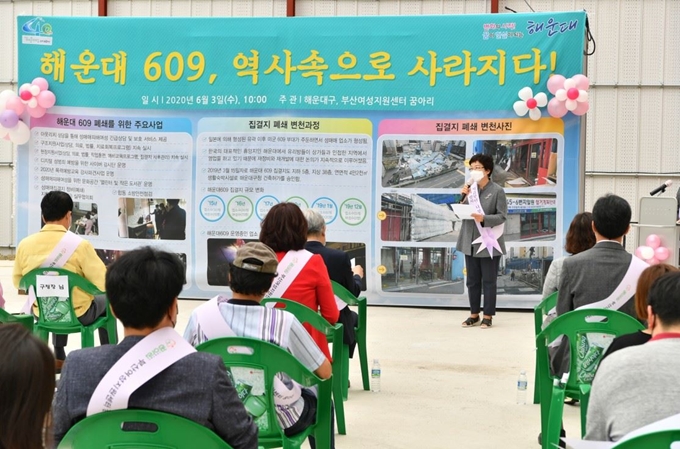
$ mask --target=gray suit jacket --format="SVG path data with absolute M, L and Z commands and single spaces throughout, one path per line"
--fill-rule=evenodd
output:
M 197 352 L 184 357 L 160 373 L 133 393 L 129 400 L 129 408 L 156 410 L 182 416 L 211 429 L 235 449 L 256 449 L 258 429 L 246 411 L 228 377 L 223 361 L 216 355 Z M 127 337 L 117 345 L 109 345 L 73 351 L 66 357 L 53 406 L 55 447 L 73 425 L 84 418 L 92 394 L 100 381 L 117 360 L 143 337 Z
M 632 259 L 632 255 L 626 252 L 622 245 L 616 242 L 604 241 L 598 243 L 591 249 L 565 259 L 562 265 L 558 290 L 558 299 L 556 309 L 558 315 L 574 310 L 579 307 L 605 299 L 616 289 L 625 275 Z M 636 316 L 634 307 L 633 296 L 622 307 L 620 311 Z
M 507 216 L 507 200 L 505 192 L 503 188 L 491 180 L 483 189 L 479 191 L 480 202 L 485 214 L 482 224 L 483 227 L 494 227 L 506 222 Z M 473 220 L 464 220 L 458 238 L 456 246 L 456 250 L 461 252 L 469 256 L 490 258 L 487 248 L 477 254 L 480 244 L 473 245 L 472 242 L 480 236 L 479 232 Z M 498 253 L 498 250 L 493 250 L 495 257 L 505 253 L 504 235 L 497 240 L 503 253 Z

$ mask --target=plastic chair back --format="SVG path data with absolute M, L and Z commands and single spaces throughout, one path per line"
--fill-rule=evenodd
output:
M 581 423 L 582 435 L 585 434 L 586 420 L 590 387 L 594 373 L 605 350 L 598 347 L 587 347 L 587 334 L 606 334 L 613 337 L 635 332 L 644 328 L 640 322 L 625 313 L 608 309 L 580 309 L 559 316 L 544 329 L 536 338 L 539 380 L 536 384 L 540 386 L 542 438 L 544 448 L 551 448 L 558 443 L 565 396 L 580 400 Z M 563 334 L 569 340 L 570 366 L 568 378 L 564 384 L 561 378 L 551 375 L 548 344 Z M 581 367 L 582 360 L 587 362 L 587 369 Z M 583 372 L 589 376 L 582 376 Z
M 534 337 L 535 339 L 542 330 L 543 323 L 551 310 L 555 308 L 557 303 L 558 292 L 553 292 L 541 301 L 534 309 L 534 328 L 535 332 Z M 538 370 L 539 361 L 538 360 L 538 351 L 536 351 L 535 378 L 534 398 L 533 403 L 536 404 L 540 403 L 540 385 L 539 387 L 540 378 Z
M 355 331 L 357 346 L 360 362 L 362 377 L 363 389 L 367 391 L 370 390 L 370 374 L 368 366 L 367 345 L 367 299 L 363 297 L 356 298 L 347 288 L 334 281 L 331 281 L 334 294 L 349 305 L 358 307 L 358 322 Z M 349 373 L 349 347 L 343 347 L 343 360 L 345 371 L 343 374 L 343 398 L 346 400 L 347 396 Z
M 162 412 L 146 410 L 136 410 L 128 409 L 99 413 L 83 419 L 70 429 L 59 445 L 58 449 L 189 449 L 197 448 L 208 449 L 232 449 L 230 445 L 209 429 L 195 422 L 179 416 Z
M 106 326 L 111 344 L 117 344 L 116 331 L 116 321 L 109 309 L 106 315 L 95 320 L 92 324 L 85 326 L 78 319 L 71 300 L 73 292 L 76 288 L 92 296 L 105 294 L 88 280 L 77 274 L 61 268 L 36 268 L 22 277 L 19 288 L 28 292 L 31 287 L 35 289 L 37 296 L 37 276 L 67 276 L 70 293 L 68 298 L 47 297 L 43 298 L 37 297 L 36 301 L 39 311 L 39 315 L 35 327 L 35 331 L 42 340 L 47 341 L 48 333 L 62 334 L 81 333 L 81 339 L 82 347 L 94 347 L 94 330 L 100 327 Z
M 664 430 L 638 436 L 629 440 L 617 444 L 611 449 L 675 449 L 680 446 L 680 429 L 672 429 L 670 430 Z
M 34 327 L 34 319 L 32 315 L 18 314 L 12 314 L 8 312 L 3 309 L 0 309 L 0 324 L 17 323 L 22 325 L 32 332 Z
M 195 348 L 199 351 L 215 354 L 221 357 L 228 368 L 236 367 L 262 371 L 263 391 L 256 396 L 249 395 L 255 388 L 245 388 L 241 385 L 236 387 L 249 413 L 255 417 L 259 427 L 258 445 L 265 448 L 280 447 L 299 447 L 310 434 L 315 436 L 318 449 L 329 449 L 331 439 L 331 379 L 322 380 L 310 371 L 288 351 L 276 345 L 261 340 L 243 337 L 226 337 L 209 340 Z M 316 423 L 301 433 L 287 438 L 277 422 L 273 391 L 274 375 L 280 372 L 284 373 L 304 387 L 309 388 L 314 386 L 318 388 L 317 416 Z
M 342 381 L 344 369 L 343 346 L 343 326 L 339 323 L 332 325 L 325 320 L 320 314 L 304 305 L 288 299 L 282 298 L 264 298 L 261 304 L 276 303 L 278 307 L 291 313 L 303 324 L 307 323 L 319 331 L 325 334 L 327 341 L 332 344 L 332 348 L 331 355 L 333 359 L 332 364 L 332 371 L 333 395 L 339 434 L 346 434 L 342 386 Z

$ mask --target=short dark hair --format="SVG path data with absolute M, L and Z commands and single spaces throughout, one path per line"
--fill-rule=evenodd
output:
M 306 218 L 300 209 L 295 203 L 283 202 L 272 207 L 267 214 L 262 222 L 259 240 L 271 248 L 276 252 L 303 249 L 307 239 L 307 233 L 308 227 Z
M 679 271 L 678 268 L 668 264 L 661 263 L 652 265 L 642 271 L 638 280 L 635 295 L 635 306 L 637 317 L 642 320 L 646 320 L 648 317 L 647 309 L 649 292 L 652 284 L 655 281 L 666 273 Z
M 565 250 L 569 253 L 573 255 L 577 254 L 593 247 L 596 243 L 596 239 L 592 227 L 592 212 L 581 212 L 583 213 L 576 214 L 572 220 L 566 235 L 566 239 Z
M 472 163 L 477 162 L 481 163 L 483 165 L 484 169 L 489 171 L 489 177 L 493 172 L 494 166 L 494 162 L 492 157 L 488 155 L 484 154 L 476 154 L 471 157 L 469 161 L 469 165 L 472 165 Z
M 680 325 L 680 272 L 668 272 L 654 281 L 649 292 L 648 299 L 648 303 L 652 310 L 652 313 L 657 316 L 662 325 Z
M 176 254 L 163 251 L 148 247 L 143 247 L 126 253 L 109 266 L 106 275 L 106 293 L 112 308 L 115 314 L 125 327 L 137 329 L 142 329 L 158 325 L 167 313 L 173 302 L 179 296 L 186 281 L 185 266 Z
M 273 274 L 257 272 L 240 268 L 230 264 L 229 277 L 229 286 L 232 292 L 247 295 L 265 295 L 271 287 L 273 281 L 276 276 Z M 258 260 L 249 258 L 244 260 L 244 262 L 258 264 Z
M 592 213 L 595 229 L 599 234 L 608 239 L 614 239 L 623 236 L 629 228 L 632 212 L 629 203 L 623 198 L 613 194 L 608 194 L 599 198 L 595 203 L 593 207 Z
M 41 202 L 41 210 L 42 216 L 45 222 L 50 222 L 60 220 L 65 217 L 68 212 L 73 212 L 74 204 L 72 199 L 68 193 L 61 191 L 51 191 L 44 196 Z
M 176 206 L 179 204 L 180 200 L 178 199 L 167 199 L 167 202 L 169 205 Z
M 0 410 L 0 448 L 36 448 L 51 447 L 50 422 L 50 411 L 55 388 L 55 360 L 47 345 L 33 335 L 24 327 L 18 324 L 1 324 L 0 329 L 0 396 L 2 403 Z M 46 432 L 48 441 L 43 447 L 43 436 Z

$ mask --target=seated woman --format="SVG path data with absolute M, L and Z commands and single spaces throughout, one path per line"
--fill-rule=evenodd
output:
M 16 324 L 1 324 L 0 329 L 0 396 L 2 403 L 0 407 L 0 448 L 12 449 L 16 448 L 39 449 L 52 446 L 51 429 L 49 413 L 55 388 L 55 360 L 47 345 L 35 337 L 23 326 Z
M 276 205 L 270 209 L 261 225 L 260 241 L 275 251 L 279 262 L 278 275 L 267 296 L 289 299 L 302 304 L 315 311 L 320 310 L 321 315 L 331 324 L 336 324 L 339 314 L 327 269 L 320 255 L 311 253 L 304 249 L 307 238 L 308 225 L 305 216 L 297 205 L 283 202 Z M 331 359 L 326 336 L 308 324 L 304 324 L 307 330 L 327 358 Z
M 638 319 L 645 322 L 648 318 L 647 314 L 648 298 L 649 291 L 655 280 L 667 273 L 679 271 L 676 267 L 666 264 L 657 264 L 645 269 L 641 274 L 638 281 L 635 297 L 635 308 Z M 627 347 L 640 345 L 648 342 L 651 338 L 651 330 L 645 328 L 645 330 L 619 336 L 614 339 L 603 355 L 602 360 L 612 353 L 616 351 Z

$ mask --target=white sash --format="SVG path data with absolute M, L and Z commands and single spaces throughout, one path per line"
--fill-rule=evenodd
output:
M 57 244 L 51 253 L 47 257 L 40 266 L 42 268 L 62 268 L 79 246 L 83 239 L 71 231 L 67 231 Z M 30 286 L 28 293 L 28 297 L 21 311 L 24 314 L 30 314 L 32 307 L 36 300 L 36 294 L 33 286 Z
M 207 340 L 223 337 L 232 337 L 237 335 L 226 322 L 219 309 L 219 299 L 227 299 L 219 294 L 195 309 L 197 321 L 197 332 L 202 332 L 205 336 Z
M 596 308 L 619 310 L 635 293 L 640 273 L 650 266 L 644 261 L 633 255 L 630 264 L 624 277 L 615 290 L 606 298 L 600 301 L 585 305 L 577 308 L 577 310 L 581 309 Z
M 334 295 L 335 300 L 338 310 L 341 310 L 348 305 L 348 304 L 341 299 L 336 295 Z
M 498 250 L 499 254 L 503 255 L 503 253 L 497 239 L 504 233 L 504 223 L 493 227 L 483 227 L 477 220 L 473 220 L 480 235 L 481 236 L 472 242 L 473 245 L 479 243 L 480 245 L 477 251 L 479 253 L 486 248 L 490 257 L 493 258 L 493 250 L 494 248 Z M 477 182 L 475 182 L 469 187 L 468 203 L 475 209 L 477 214 L 485 215 L 479 196 L 479 191 Z
M 272 297 L 279 298 L 284 294 L 314 254 L 304 249 L 297 251 L 289 250 L 279 263 L 278 268 L 278 275 L 274 280 L 272 286 L 265 296 L 268 298 Z M 269 303 L 267 307 L 273 307 L 275 303 Z
M 186 341 L 172 327 L 164 327 L 149 334 L 127 351 L 110 369 L 97 386 L 88 404 L 86 416 L 90 416 L 97 413 L 115 410 L 127 409 L 130 396 L 140 387 L 168 367 L 189 354 L 196 352 L 195 348 Z

